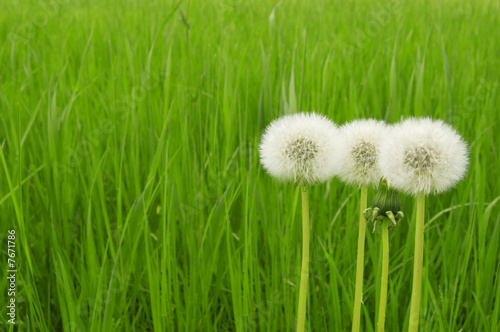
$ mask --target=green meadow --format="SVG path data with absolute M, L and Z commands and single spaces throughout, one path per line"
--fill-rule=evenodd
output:
M 300 188 L 268 176 L 259 161 L 259 140 L 266 126 L 279 116 L 304 110 L 324 114 L 339 125 L 358 118 L 374 118 L 393 123 L 412 115 L 441 119 L 454 126 L 470 146 L 470 166 L 466 176 L 453 191 L 427 198 L 420 331 L 500 331 L 500 2 L 496 0 L 383 1 L 379 0 L 250 1 L 194 0 L 175 1 L 95 0 L 2 0 L 0 18 L 0 331 L 294 331 L 296 323 L 302 240 Z M 307 331 L 350 331 L 352 322 L 359 212 L 359 190 L 336 180 L 310 188 L 311 254 L 306 324 Z M 390 257 L 386 331 L 405 331 L 408 327 L 413 267 L 416 202 L 412 197 L 401 195 L 405 218 L 390 230 Z M 361 327 L 364 332 L 376 330 L 381 269 L 380 230 L 368 225 Z M 7 305 L 15 298 L 15 326 L 9 322 Z M 15 296 L 9 296 L 11 269 L 15 268 Z M 14 247 L 10 248 L 9 231 L 15 230 Z M 376 192 L 368 190 L 369 202 Z

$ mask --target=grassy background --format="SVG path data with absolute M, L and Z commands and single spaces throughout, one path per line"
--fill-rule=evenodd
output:
M 410 115 L 438 117 L 454 125 L 471 145 L 471 165 L 467 178 L 451 191 L 427 201 L 421 331 L 496 331 L 500 329 L 499 186 L 500 1 L 454 0 L 395 2 L 372 0 L 340 1 L 182 1 L 60 1 L 3 1 L 0 19 L 0 219 L 2 277 L 0 281 L 1 331 L 12 331 L 7 322 L 7 229 L 17 230 L 17 324 L 20 331 L 287 331 L 295 329 L 301 244 L 300 189 L 274 180 L 263 171 L 258 158 L 258 141 L 266 125 L 281 114 L 313 109 L 339 123 L 370 116 L 393 123 Z M 352 322 L 359 191 L 334 180 L 311 190 L 311 272 L 306 323 L 311 331 L 348 331 Z M 390 232 L 391 257 L 386 330 L 399 331 L 407 329 L 413 266 L 414 200 L 402 196 L 406 218 Z M 367 235 L 365 283 L 362 330 L 374 330 L 379 283 L 380 233 Z

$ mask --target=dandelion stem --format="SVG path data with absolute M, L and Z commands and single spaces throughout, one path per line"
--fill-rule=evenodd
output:
M 302 188 L 302 214 L 303 236 L 302 262 L 300 284 L 298 309 L 297 332 L 303 332 L 305 327 L 306 304 L 307 300 L 308 273 L 309 265 L 309 203 L 308 190 L 307 186 L 303 185 Z
M 356 280 L 355 293 L 353 315 L 353 319 L 352 332 L 359 332 L 360 328 L 360 316 L 362 300 L 363 288 L 364 259 L 365 234 L 366 226 L 366 221 L 363 214 L 367 207 L 367 188 L 362 186 L 360 197 L 359 225 L 358 238 L 357 261 L 356 274 Z
M 413 280 L 411 304 L 409 327 L 409 332 L 417 332 L 419 324 L 419 314 L 421 294 L 421 284 L 422 276 L 423 258 L 424 230 L 425 196 L 421 193 L 417 199 L 416 227 L 415 238 L 414 265 Z
M 382 246 L 383 244 L 382 253 L 383 257 L 382 262 L 381 290 L 379 304 L 379 310 L 377 326 L 378 326 L 377 331 L 379 332 L 383 332 L 385 327 L 386 308 L 387 300 L 388 279 L 389 263 L 389 246 L 388 225 L 388 221 L 384 220 L 382 223 Z

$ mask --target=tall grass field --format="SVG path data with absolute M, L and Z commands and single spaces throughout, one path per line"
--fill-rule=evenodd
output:
M 463 136 L 470 150 L 470 165 L 465 179 L 447 193 L 428 197 L 426 203 L 420 331 L 500 331 L 500 0 L 383 1 L 379 0 L 328 1 L 224 0 L 87 0 L 2 0 L 0 17 L 0 331 L 231 331 L 295 331 L 297 320 L 302 240 L 300 187 L 278 181 L 266 173 L 259 160 L 259 143 L 266 126 L 280 116 L 303 111 L 321 113 L 340 125 L 355 119 L 374 118 L 392 124 L 412 116 L 445 120 Z M 334 180 L 309 188 L 311 235 L 306 331 L 351 331 L 353 311 L 359 212 L 359 189 Z M 412 285 L 416 203 L 412 197 L 401 195 L 405 218 L 391 230 L 386 331 L 408 331 Z M 376 331 L 382 264 L 380 229 L 367 228 L 361 331 Z M 368 202 L 376 194 L 369 189 Z

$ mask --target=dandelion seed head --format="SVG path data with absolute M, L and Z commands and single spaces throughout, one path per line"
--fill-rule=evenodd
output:
M 466 144 L 458 133 L 452 127 L 440 120 L 434 120 L 427 118 L 410 118 L 394 126 L 391 135 L 383 141 L 380 152 L 379 166 L 383 174 L 395 188 L 411 195 L 428 194 L 436 194 L 446 191 L 453 187 L 463 178 L 466 173 L 469 161 L 468 156 L 468 149 Z
M 313 113 L 301 113 L 283 117 L 274 121 L 267 127 L 260 144 L 260 158 L 265 169 L 272 175 L 283 181 L 292 181 L 298 184 L 312 184 L 326 181 L 332 177 L 338 172 L 339 164 L 337 154 L 338 131 L 335 125 L 324 116 Z
M 388 127 L 384 122 L 372 119 L 362 119 L 353 121 L 344 125 L 340 129 L 342 151 L 342 165 L 339 174 L 342 180 L 350 184 L 361 186 L 378 185 L 381 176 L 381 172 L 377 162 L 379 155 L 379 148 L 384 136 L 387 135 Z

